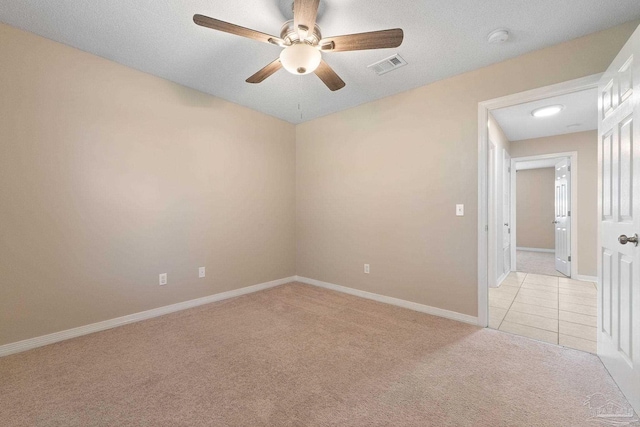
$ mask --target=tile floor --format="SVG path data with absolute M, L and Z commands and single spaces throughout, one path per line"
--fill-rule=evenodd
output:
M 489 288 L 489 327 L 524 336 L 589 352 L 596 353 L 597 290 L 594 283 L 544 275 L 516 272 L 512 272 L 503 282 L 499 288 Z

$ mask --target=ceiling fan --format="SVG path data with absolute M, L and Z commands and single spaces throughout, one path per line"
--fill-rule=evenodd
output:
M 197 25 L 245 37 L 279 46 L 284 48 L 280 54 L 279 58 L 269 64 L 247 79 L 247 83 L 260 83 L 283 67 L 292 74 L 301 75 L 315 73 L 331 91 L 335 91 L 344 87 L 345 83 L 322 58 L 322 52 L 337 52 L 387 48 L 392 48 L 400 46 L 403 40 L 403 29 L 393 29 L 323 38 L 316 22 L 317 13 L 320 0 L 294 0 L 293 6 L 294 14 L 294 19 L 288 21 L 284 24 L 278 37 L 198 14 L 194 15 L 193 20 Z

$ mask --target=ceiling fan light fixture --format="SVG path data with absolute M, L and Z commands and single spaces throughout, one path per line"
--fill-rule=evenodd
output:
M 280 60 L 284 68 L 289 72 L 296 75 L 304 75 L 314 72 L 318 67 L 322 59 L 322 56 L 319 50 L 309 44 L 303 43 L 296 43 L 283 49 L 280 54 Z

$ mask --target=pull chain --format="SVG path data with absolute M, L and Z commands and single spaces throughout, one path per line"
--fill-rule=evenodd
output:
M 300 117 L 301 121 L 303 117 L 303 113 L 301 108 L 302 92 L 303 88 L 302 81 L 303 76 L 298 76 L 299 86 L 299 96 L 298 109 L 300 113 Z

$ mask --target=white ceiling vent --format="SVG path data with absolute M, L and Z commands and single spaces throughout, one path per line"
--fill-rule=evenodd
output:
M 405 60 L 397 54 L 377 62 L 368 66 L 367 68 L 372 69 L 376 74 L 381 75 L 387 73 L 408 64 Z

